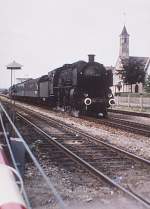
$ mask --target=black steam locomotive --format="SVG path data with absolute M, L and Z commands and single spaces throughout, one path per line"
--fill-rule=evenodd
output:
M 113 102 L 113 96 L 110 88 L 113 84 L 113 78 L 111 70 L 106 70 L 103 65 L 94 61 L 94 55 L 89 55 L 89 62 L 81 61 L 76 62 L 72 64 L 66 64 L 61 67 L 49 72 L 48 75 L 43 76 L 37 79 L 31 79 L 21 83 L 14 85 L 12 91 L 14 92 L 13 94 L 16 99 L 27 100 L 29 101 L 46 103 L 52 107 L 56 107 L 64 110 L 65 111 L 69 111 L 76 115 L 86 112 L 90 113 L 95 112 L 93 113 L 99 114 L 105 117 L 107 114 L 107 109 Z

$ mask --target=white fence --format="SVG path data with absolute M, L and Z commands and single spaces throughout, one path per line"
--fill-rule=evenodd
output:
M 130 95 L 124 96 L 115 96 L 116 107 L 117 106 L 121 106 L 119 105 L 130 107 L 136 107 L 141 109 L 146 108 L 150 108 L 150 97 L 146 97 L 143 95 L 138 96 L 134 96 L 129 94 Z

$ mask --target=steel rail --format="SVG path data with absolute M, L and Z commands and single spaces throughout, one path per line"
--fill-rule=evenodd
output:
M 122 122 L 129 123 L 130 123 L 137 126 L 139 125 L 144 127 L 145 128 L 149 128 L 150 130 L 150 126 L 145 124 L 137 123 L 139 122 L 131 121 L 129 119 L 129 121 L 125 119 L 120 118 L 112 116 L 110 116 L 110 119 L 114 120 L 118 120 Z
M 138 134 L 136 133 L 146 136 L 150 136 L 150 126 L 142 124 L 136 122 L 128 121 L 123 119 L 112 117 L 110 117 L 106 119 L 101 119 L 99 120 L 95 118 L 86 116 L 81 116 L 81 118 L 85 120 L 94 122 L 98 124 L 103 124 L 111 127 L 118 128 L 121 130 L 129 131 Z M 138 125 L 142 127 L 139 128 L 137 127 Z M 125 124 L 122 123 L 124 122 Z
M 137 133 L 150 136 L 150 126 L 142 124 L 136 122 L 128 121 L 126 120 L 113 117 L 111 117 L 110 120 L 111 120 L 113 121 L 109 121 L 109 119 L 107 121 L 101 120 L 98 122 L 108 125 L 116 126 L 118 128 L 124 128 L 126 130 L 130 130 L 131 132 L 135 131 L 133 132 L 137 131 L 135 132 Z M 140 126 L 144 126 L 139 128 L 134 126 L 138 126 L 139 125 Z M 127 124 L 122 124 L 123 122 L 125 123 L 129 123 L 129 125 Z M 149 131 L 148 129 L 149 127 Z M 122 123 L 119 123 L 120 122 Z
M 124 110 L 110 109 L 108 109 L 108 112 L 118 113 L 128 115 L 138 116 L 141 117 L 146 117 L 150 118 L 150 113 L 142 112 L 137 112 Z
M 128 125 L 123 124 L 119 124 L 111 121 L 104 121 L 103 119 L 99 121 L 101 122 L 101 123 L 106 125 L 113 126 L 116 128 L 122 129 L 126 131 L 126 130 L 130 131 L 134 133 L 136 133 L 147 136 L 150 136 L 150 131 L 148 130 L 144 130 L 146 129 L 139 128 L 132 126 L 132 127 Z M 107 111 L 112 112 L 116 112 L 124 114 L 132 115 L 132 114 L 129 113 L 133 113 L 133 115 L 138 116 L 141 117 L 139 116 L 143 117 L 141 116 L 146 117 L 150 117 L 150 114 L 142 113 L 140 113 L 127 111 L 118 110 L 110 109 Z M 120 119 L 119 119 L 117 120 L 124 121 Z M 135 123 L 137 126 L 138 124 L 139 123 Z M 134 126 L 134 123 L 133 121 L 132 123 Z M 83 119 L 85 118 L 80 117 Z M 131 122 L 129 122 L 130 123 L 131 125 Z M 148 129 L 148 126 L 147 127 Z
M 35 165 L 38 169 L 46 182 L 48 186 L 51 190 L 56 198 L 61 208 L 66 209 L 67 209 L 67 207 L 64 202 L 60 195 L 59 195 L 57 191 L 50 180 L 47 176 L 43 170 L 41 166 L 33 154 L 25 141 L 21 135 L 16 127 L 13 123 L 5 109 L 1 103 L 0 101 L 0 108 L 2 109 L 11 125 L 18 136 L 23 143 L 26 149 Z
M 141 197 L 121 186 L 115 182 L 110 178 L 104 174 L 100 171 L 98 170 L 83 159 L 78 156 L 73 152 L 57 141 L 57 138 L 54 137 L 49 134 L 48 134 L 35 124 L 27 119 L 27 118 L 23 116 L 19 113 L 17 113 L 20 118 L 21 118 L 36 129 L 38 131 L 43 134 L 51 140 L 59 149 L 61 148 L 67 155 L 71 156 L 71 158 L 77 162 L 81 163 L 82 164 L 90 171 L 94 174 L 101 179 L 102 179 L 113 186 L 117 188 L 126 194 L 131 197 L 135 200 L 139 202 L 145 206 L 145 207 L 150 208 L 150 202 L 149 202 Z M 87 136 L 86 133 L 85 135 Z
M 17 165 L 15 158 L 12 151 L 11 146 L 9 142 L 9 141 L 6 131 L 5 127 L 3 122 L 1 112 L 0 114 L 0 120 L 1 124 L 4 134 L 6 141 L 10 154 L 13 164 L 17 172 L 18 172 L 21 178 L 20 172 Z M 23 196 L 28 208 L 29 209 L 31 209 L 31 206 L 26 192 L 23 186 Z
M 116 150 L 121 153 L 123 153 L 129 156 L 130 157 L 134 158 L 134 159 L 139 161 L 139 160 L 144 163 L 148 164 L 150 167 L 150 160 L 148 160 L 144 158 L 138 156 L 130 152 L 124 150 L 113 145 L 103 141 L 103 138 L 99 138 L 91 135 L 80 130 L 74 127 L 71 127 L 71 126 L 64 123 L 65 122 L 59 121 L 57 120 L 44 115 L 38 112 L 38 117 L 40 117 L 46 120 L 54 123 L 61 127 L 63 127 L 68 130 L 72 131 L 74 133 L 79 134 L 86 137 L 90 140 L 93 141 L 93 140 L 110 148 L 114 150 Z M 27 109 L 23 107 L 23 109 L 28 111 L 32 113 L 35 112 L 33 113 L 37 114 L 37 112 L 33 110 Z

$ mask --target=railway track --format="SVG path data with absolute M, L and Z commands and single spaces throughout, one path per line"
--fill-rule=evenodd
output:
M 117 115 L 117 113 L 122 114 L 136 116 L 145 117 L 150 118 L 150 113 L 138 112 L 124 110 L 110 109 L 108 109 L 108 112 L 116 113 Z
M 110 116 L 106 119 L 101 119 L 99 120 L 93 117 L 83 116 L 80 117 L 80 118 L 97 123 L 98 123 L 110 126 L 111 127 L 117 128 L 122 130 L 129 131 L 133 133 L 138 134 L 145 136 L 150 136 L 150 127 L 149 125 L 145 125 L 140 123 L 134 122 L 127 120 L 122 119 L 118 117 Z M 142 113 L 132 112 L 128 111 L 116 110 L 112 109 L 108 109 L 108 111 L 114 113 L 118 113 L 130 115 L 145 117 L 150 117 L 150 114 Z
M 64 153 L 76 162 L 83 166 L 90 172 L 95 175 L 99 179 L 104 181 L 108 184 L 120 190 L 126 194 L 142 204 L 147 208 L 150 208 L 150 196 L 148 195 L 146 196 L 143 192 L 139 192 L 135 185 L 142 181 L 144 185 L 149 182 L 150 174 L 150 161 L 146 160 L 135 155 L 127 152 L 109 144 L 105 143 L 100 139 L 92 136 L 63 123 L 42 115 L 30 110 L 19 110 L 18 116 L 20 117 L 41 133 L 48 137 L 51 143 L 53 143 L 59 150 L 63 150 Z M 136 180 L 134 179 L 136 175 Z
M 115 124 L 120 124 L 120 127 L 124 129 L 125 130 L 133 132 L 139 134 L 147 136 L 150 136 L 150 127 L 149 125 L 141 124 L 143 123 L 134 122 L 122 119 L 119 119 L 115 117 L 110 117 L 110 119 L 114 124 L 117 123 Z
M 133 133 L 138 134 L 149 137 L 150 135 L 150 126 L 148 125 L 127 120 L 121 119 L 118 117 L 109 116 L 107 119 L 100 119 L 100 120 L 93 117 L 83 116 L 80 117 L 85 120 L 86 120 L 100 124 L 102 124 L 119 129 L 132 132 Z

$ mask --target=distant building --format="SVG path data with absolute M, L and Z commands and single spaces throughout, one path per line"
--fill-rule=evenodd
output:
M 106 70 L 111 70 L 113 73 L 115 69 L 115 67 L 111 66 L 105 66 Z
M 143 82 L 141 76 L 143 73 L 143 75 L 147 73 L 149 66 L 150 62 L 150 58 L 148 57 L 143 57 L 129 56 L 129 35 L 125 26 L 124 26 L 121 34 L 120 35 L 120 43 L 119 56 L 116 63 L 114 73 L 114 82 L 113 91 L 114 93 L 121 92 L 128 92 L 139 93 L 143 93 Z M 125 76 L 127 72 L 127 69 L 130 74 L 131 70 L 135 75 L 137 72 L 137 71 L 141 72 L 141 74 L 138 78 L 137 76 L 137 82 L 131 82 L 128 85 L 124 78 L 124 74 Z
M 17 82 L 17 83 L 21 83 L 28 80 L 33 79 L 31 78 L 27 78 L 23 77 L 25 78 L 16 78 Z

